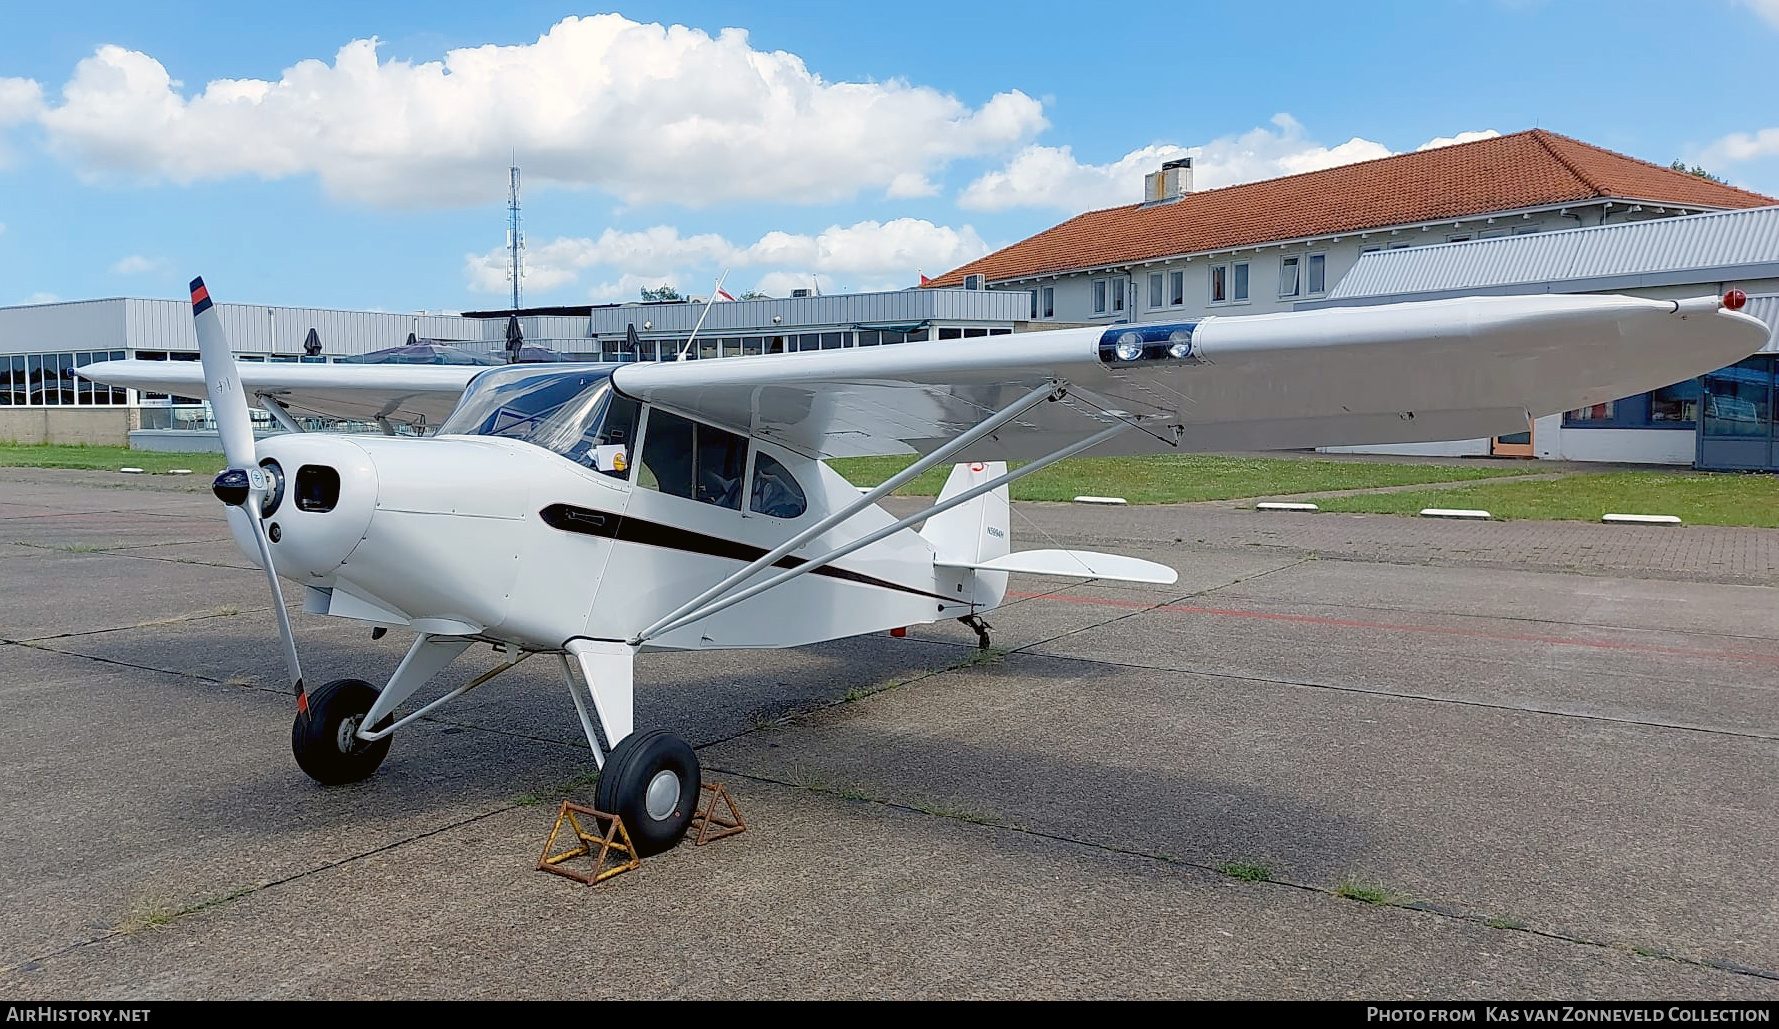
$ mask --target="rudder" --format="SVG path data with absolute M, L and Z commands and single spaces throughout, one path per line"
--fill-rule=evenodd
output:
M 1005 484 L 955 508 L 930 517 L 919 533 L 934 548 L 936 560 L 943 563 L 971 565 L 1003 557 L 1010 553 L 1009 525 L 1010 511 L 1008 488 Z M 940 502 L 1006 474 L 1005 462 L 974 462 L 955 465 L 940 495 Z M 1006 593 L 1009 573 L 997 571 L 972 571 L 967 574 L 966 583 L 973 581 L 973 602 L 983 610 L 999 606 Z

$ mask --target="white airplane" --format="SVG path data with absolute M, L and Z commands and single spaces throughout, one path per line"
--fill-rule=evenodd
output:
M 1011 551 L 1007 483 L 1086 450 L 1135 454 L 1474 438 L 1524 430 L 1529 418 L 1633 395 L 1736 362 L 1764 346 L 1768 328 L 1738 311 L 1740 293 L 1674 302 L 1603 295 L 1484 298 L 1156 324 L 1122 324 L 864 349 L 669 363 L 512 365 L 503 367 L 236 364 L 202 279 L 191 290 L 202 363 L 117 361 L 80 369 L 100 383 L 210 398 L 229 466 L 213 483 L 241 549 L 267 572 L 297 710 L 291 741 L 298 765 L 324 785 L 362 781 L 386 758 L 394 732 L 533 654 L 555 655 L 601 774 L 596 805 L 620 816 L 644 855 L 678 843 L 699 798 L 700 764 L 688 743 L 666 731 L 634 731 L 632 689 L 636 655 L 647 651 L 790 647 L 956 617 L 988 639 L 982 616 L 1003 602 L 1010 572 L 1171 584 L 1177 573 L 1154 562 L 1072 550 Z M 416 633 L 405 658 L 382 689 L 354 678 L 306 689 L 278 578 L 303 586 L 303 610 Z M 491 644 L 506 663 L 398 718 L 397 709 L 475 643 Z M 442 425 L 428 438 L 302 433 L 289 408 L 392 422 Z M 825 457 L 919 454 L 909 469 L 863 493 L 822 462 Z M 876 502 L 929 468 L 955 464 L 939 500 L 900 519 Z M 290 431 L 255 444 L 249 392 Z

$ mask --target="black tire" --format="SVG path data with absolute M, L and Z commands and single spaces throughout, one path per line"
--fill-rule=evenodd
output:
M 674 848 L 685 835 L 700 798 L 701 776 L 697 755 L 686 741 L 665 731 L 657 730 L 646 733 L 634 733 L 620 742 L 607 759 L 597 784 L 596 805 L 599 810 L 620 816 L 639 856 L 650 856 Z M 666 781 L 657 787 L 656 813 L 650 813 L 649 789 L 663 773 L 673 773 L 679 792 L 669 809 L 661 797 Z
M 370 743 L 355 739 L 353 735 L 377 698 L 379 691 L 363 680 L 343 679 L 330 682 L 309 694 L 307 700 L 308 716 L 298 714 L 292 728 L 292 750 L 299 767 L 312 778 L 323 785 L 336 786 L 360 781 L 370 776 L 385 758 L 392 744 L 392 735 Z M 386 716 L 376 728 L 385 728 L 393 722 L 393 716 Z

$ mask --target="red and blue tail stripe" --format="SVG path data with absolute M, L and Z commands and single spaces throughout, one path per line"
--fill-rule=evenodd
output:
M 210 308 L 213 304 L 202 278 L 193 279 L 190 285 L 192 310 L 194 316 L 202 313 Z

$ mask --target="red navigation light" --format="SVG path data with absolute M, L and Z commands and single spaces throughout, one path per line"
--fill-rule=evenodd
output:
M 1722 299 L 1722 306 L 1727 309 L 1733 311 L 1741 310 L 1746 304 L 1748 297 L 1742 289 L 1731 289 L 1725 293 Z

